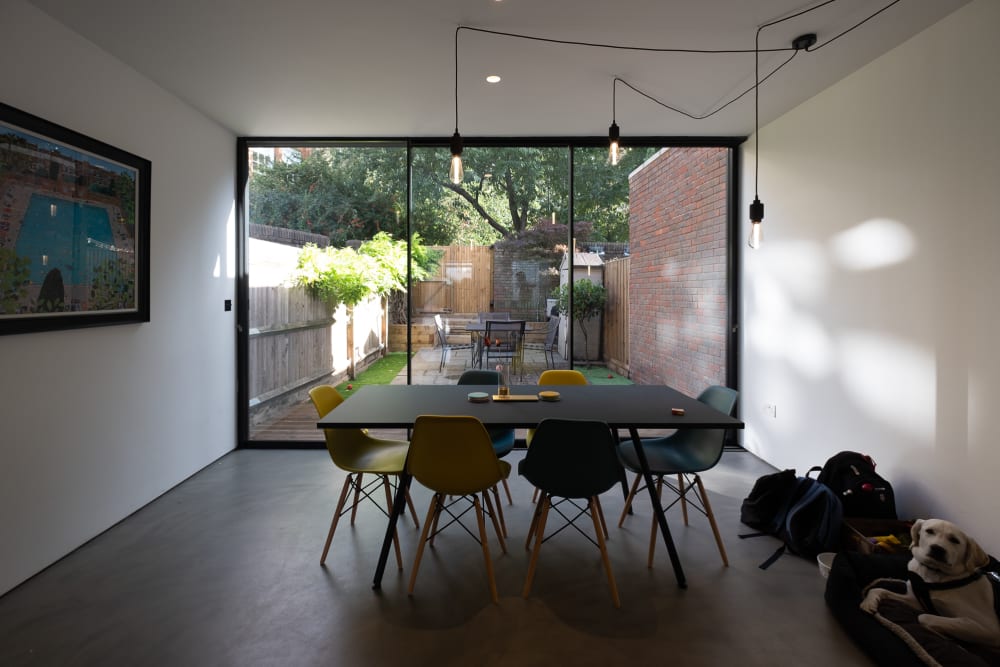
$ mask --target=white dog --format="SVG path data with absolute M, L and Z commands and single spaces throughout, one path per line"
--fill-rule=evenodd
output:
M 994 603 L 993 585 L 979 569 L 989 564 L 989 557 L 977 542 L 952 523 L 938 519 L 916 520 L 911 529 L 912 542 L 911 549 L 912 557 L 907 566 L 911 574 L 904 595 L 881 588 L 871 588 L 860 605 L 861 609 L 872 614 L 877 612 L 880 601 L 887 599 L 897 600 L 925 613 L 918 615 L 918 622 L 926 628 L 955 639 L 985 646 L 1000 647 L 1000 623 Z

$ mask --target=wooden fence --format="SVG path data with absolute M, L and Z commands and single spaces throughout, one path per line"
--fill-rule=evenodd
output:
M 629 305 L 628 298 L 630 257 L 623 257 L 606 262 L 604 266 L 604 281 L 607 292 L 607 300 L 604 313 L 603 330 L 603 358 L 610 369 L 620 374 L 629 376 Z
M 444 252 L 437 273 L 426 280 L 413 283 L 412 309 L 414 313 L 475 313 L 489 310 L 492 297 L 493 249 L 487 246 L 430 246 L 431 249 Z
M 388 331 L 383 304 L 379 298 L 371 298 L 354 307 L 350 312 L 342 305 L 331 315 L 329 307 L 300 287 L 267 286 L 250 288 L 249 312 L 250 320 L 248 355 L 250 408 L 252 421 L 257 414 L 263 416 L 271 407 L 279 408 L 301 400 L 309 387 L 333 375 L 352 375 L 378 358 L 386 349 Z

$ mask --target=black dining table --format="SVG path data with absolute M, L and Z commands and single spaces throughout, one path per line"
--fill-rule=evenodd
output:
M 492 400 L 482 403 L 468 401 L 469 392 L 496 393 L 496 386 L 454 385 L 375 385 L 362 387 L 334 410 L 317 421 L 318 428 L 411 428 L 417 417 L 426 414 L 475 416 L 488 427 L 507 428 L 533 428 L 546 418 L 597 420 L 605 422 L 614 429 L 627 429 L 633 442 L 640 443 L 639 429 L 676 429 L 685 428 L 740 429 L 745 426 L 740 419 L 722 413 L 669 386 L 668 385 L 615 385 L 547 386 L 541 385 L 511 386 L 510 393 L 515 397 L 537 397 L 540 391 L 548 390 L 560 393 L 557 401 L 527 400 Z M 668 552 L 678 585 L 685 589 L 686 580 L 642 446 L 636 446 L 636 451 L 662 537 Z M 405 493 L 411 478 L 404 472 L 400 477 L 373 582 L 374 589 L 380 587 L 398 517 L 405 507 Z

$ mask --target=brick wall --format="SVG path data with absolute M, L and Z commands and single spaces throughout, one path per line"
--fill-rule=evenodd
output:
M 559 277 L 551 259 L 537 259 L 523 256 L 520 252 L 504 248 L 498 245 L 495 249 L 493 260 L 493 311 L 511 313 L 512 319 L 523 319 L 543 322 L 547 320 L 546 300 L 559 284 Z
M 726 282 L 727 248 L 727 226 L 726 222 L 728 150 L 724 148 L 673 148 L 662 151 L 630 176 L 630 236 L 631 258 L 629 301 L 630 316 L 629 335 L 631 379 L 641 384 L 667 384 L 694 396 L 710 384 L 724 384 L 726 376 L 726 328 L 728 324 Z

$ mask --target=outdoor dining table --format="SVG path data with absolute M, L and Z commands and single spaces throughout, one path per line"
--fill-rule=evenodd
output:
M 318 421 L 317 428 L 411 428 L 419 415 L 475 415 L 486 427 L 509 428 L 532 428 L 547 418 L 598 420 L 607 422 L 612 429 L 627 429 L 634 443 L 641 443 L 638 429 L 720 428 L 744 428 L 742 420 L 724 414 L 673 388 L 662 385 L 513 386 L 509 390 L 514 399 L 479 403 L 468 400 L 469 392 L 495 393 L 496 386 L 454 385 L 373 385 L 362 387 L 346 401 Z M 679 587 L 686 588 L 686 579 L 641 445 L 635 448 L 656 517 Z M 405 473 L 400 476 L 372 587 L 379 590 L 398 516 L 405 509 L 405 493 L 411 478 Z M 543 390 L 557 391 L 560 395 L 557 401 L 517 400 L 521 397 L 536 397 Z
M 484 335 L 487 329 L 486 321 L 468 322 L 465 327 L 465 331 L 469 332 L 472 336 L 475 347 L 473 355 L 473 367 L 482 368 L 482 363 Z M 525 335 L 537 331 L 533 325 L 526 324 L 524 331 Z M 510 322 L 510 320 L 496 320 L 500 322 Z

